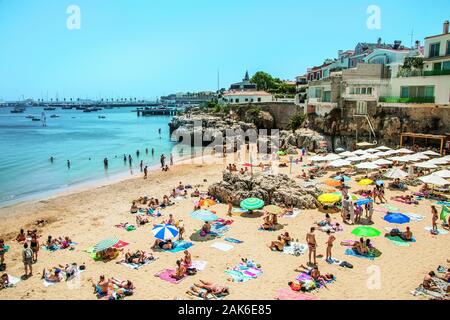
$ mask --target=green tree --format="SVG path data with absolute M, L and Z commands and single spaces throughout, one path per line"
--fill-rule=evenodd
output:
M 305 119 L 305 115 L 303 114 L 298 113 L 291 117 L 289 124 L 290 129 L 293 131 L 295 131 L 300 128 L 303 124 Z
M 259 71 L 255 73 L 251 79 L 251 82 L 257 85 L 257 89 L 259 90 L 268 91 L 276 89 L 278 84 L 282 83 L 281 82 L 280 80 L 273 77 L 269 74 L 265 72 L 261 71 Z

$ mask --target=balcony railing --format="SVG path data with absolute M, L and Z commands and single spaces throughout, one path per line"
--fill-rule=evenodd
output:
M 435 97 L 419 97 L 409 98 L 391 97 L 380 97 L 378 102 L 385 103 L 403 103 L 407 104 L 420 103 L 435 103 Z
M 400 69 L 398 73 L 398 77 L 420 77 L 435 76 L 450 75 L 450 70 L 434 70 L 432 71 L 416 70 Z

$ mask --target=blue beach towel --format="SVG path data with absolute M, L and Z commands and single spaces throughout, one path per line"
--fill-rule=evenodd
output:
M 346 255 L 350 256 L 359 257 L 357 258 L 362 258 L 370 260 L 374 260 L 376 258 L 372 256 L 367 256 L 361 255 L 357 253 L 353 250 L 351 249 L 347 249 L 345 252 Z
M 193 246 L 193 243 L 184 241 L 175 241 L 174 244 L 174 248 L 170 250 L 165 250 L 165 252 L 169 252 L 174 253 L 180 252 L 185 250 L 188 249 Z
M 243 241 L 237 239 L 231 238 L 225 238 L 224 240 L 228 242 L 238 244 L 243 243 Z

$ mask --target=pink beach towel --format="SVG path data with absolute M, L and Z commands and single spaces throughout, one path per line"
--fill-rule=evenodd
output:
M 186 276 L 179 280 L 177 280 L 171 277 L 171 275 L 175 274 L 175 270 L 171 269 L 165 269 L 155 274 L 155 276 L 160 278 L 161 280 L 169 282 L 175 284 L 177 284 L 184 280 L 186 277 Z
M 282 288 L 284 289 L 279 289 L 277 292 L 277 300 L 320 300 L 317 297 L 309 295 L 303 293 L 295 292 L 290 289 Z

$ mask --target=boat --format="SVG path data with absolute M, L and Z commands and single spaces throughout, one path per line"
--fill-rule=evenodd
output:
M 55 114 L 54 114 L 49 117 L 51 118 L 58 118 L 61 116 L 59 116 Z
M 48 106 L 46 107 L 42 110 L 48 111 L 52 111 L 56 110 L 56 107 L 52 107 Z
M 32 115 L 28 115 L 24 118 L 32 119 L 35 117 Z
M 27 109 L 24 107 L 19 107 L 17 106 L 15 107 L 9 112 L 14 113 L 22 113 Z
M 33 116 L 32 121 L 41 121 L 41 119 L 39 118 L 34 117 Z
M 102 115 L 97 117 L 100 119 L 104 119 L 107 117 L 103 115 Z

